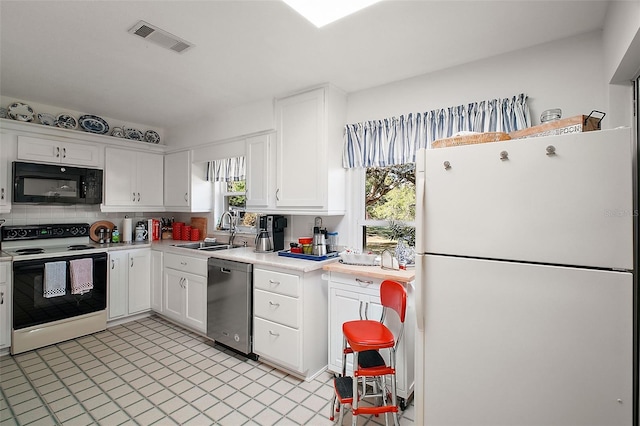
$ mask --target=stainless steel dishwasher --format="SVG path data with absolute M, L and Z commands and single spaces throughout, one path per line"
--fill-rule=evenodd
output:
M 252 353 L 252 313 L 253 265 L 234 261 L 212 258 L 208 259 L 207 308 L 207 336 L 213 339 L 220 344 L 252 358 L 257 358 Z

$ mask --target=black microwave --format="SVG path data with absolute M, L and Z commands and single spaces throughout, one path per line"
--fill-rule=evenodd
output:
M 103 170 L 94 169 L 22 162 L 13 162 L 13 203 L 67 204 L 98 204 L 102 203 Z

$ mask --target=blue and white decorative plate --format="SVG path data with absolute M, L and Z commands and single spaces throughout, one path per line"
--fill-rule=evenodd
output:
M 8 106 L 8 116 L 12 119 L 25 122 L 32 122 L 35 116 L 33 109 L 28 105 L 21 102 L 15 102 Z
M 99 134 L 105 134 L 109 131 L 109 126 L 105 120 L 97 116 L 93 115 L 84 115 L 79 118 L 79 124 L 82 129 L 88 132 Z
M 135 129 L 127 128 L 124 131 L 125 138 L 128 139 L 139 141 L 143 141 L 144 139 L 143 133 L 139 130 Z
M 144 135 L 144 141 L 150 143 L 158 144 L 160 140 L 160 137 L 158 133 L 152 130 L 147 130 Z
M 77 121 L 74 117 L 70 115 L 65 113 L 62 113 L 57 116 L 56 121 L 57 126 L 62 128 L 71 129 L 76 129 L 77 127 Z
M 37 116 L 41 124 L 49 126 L 55 126 L 56 124 L 56 116 L 55 118 L 52 114 L 46 113 L 38 113 Z

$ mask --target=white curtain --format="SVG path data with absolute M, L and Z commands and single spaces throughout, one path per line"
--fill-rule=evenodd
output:
M 344 135 L 343 164 L 344 168 L 380 167 L 415 162 L 416 151 L 421 148 L 428 148 L 434 140 L 450 137 L 459 132 L 510 132 L 530 127 L 530 116 L 526 94 L 521 94 L 510 98 L 489 100 L 403 116 L 346 125 Z
M 246 172 L 245 156 L 230 158 L 209 162 L 207 177 L 207 181 L 227 182 L 244 180 Z

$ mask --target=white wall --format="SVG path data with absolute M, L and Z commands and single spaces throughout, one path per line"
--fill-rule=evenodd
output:
M 523 92 L 529 94 L 529 103 L 533 124 L 539 124 L 540 112 L 550 108 L 561 108 L 565 117 L 587 114 L 594 109 L 607 112 L 606 87 L 602 62 L 602 33 L 598 31 L 557 41 L 467 64 L 453 68 L 349 94 L 347 123 L 352 123 L 401 115 L 413 112 L 422 112 L 434 109 L 500 97 L 509 97 Z
M 275 122 L 273 106 L 273 100 L 271 99 L 246 105 L 216 114 L 206 114 L 191 122 L 185 123 L 181 126 L 171 128 L 166 130 L 167 145 L 173 148 L 182 147 L 188 147 L 215 142 L 253 133 L 275 129 Z
M 613 83 L 626 83 L 640 72 L 640 1 L 616 1 L 609 4 L 605 21 L 605 28 L 603 33 L 605 73 L 606 81 Z

